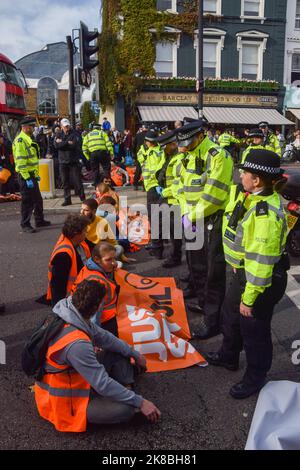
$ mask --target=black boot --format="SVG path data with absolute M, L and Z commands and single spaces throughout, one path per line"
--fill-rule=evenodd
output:
M 67 198 L 69 199 L 65 199 L 65 200 L 62 204 L 61 206 L 65 207 L 66 206 L 72 205 L 71 198 Z

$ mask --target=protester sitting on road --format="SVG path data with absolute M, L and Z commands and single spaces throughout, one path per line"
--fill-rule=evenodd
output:
M 95 195 L 95 197 L 99 205 L 101 199 L 104 195 L 107 196 L 111 196 L 116 202 L 116 211 L 118 214 L 119 210 L 119 197 L 115 190 L 112 187 L 112 180 L 108 178 L 103 178 L 103 181 L 97 185 Z
M 150 422 L 155 423 L 159 420 L 161 413 L 155 405 L 133 391 L 135 370 L 143 373 L 146 369 L 146 363 L 145 358 L 126 343 L 98 326 L 90 322 L 105 294 L 103 285 L 93 280 L 85 280 L 79 285 L 73 296 L 60 301 L 53 310 L 56 315 L 63 319 L 66 323 L 63 329 L 52 341 L 46 353 L 45 374 L 40 382 L 35 382 L 35 399 L 40 416 L 52 423 L 58 431 L 67 432 L 84 432 L 87 428 L 87 423 L 100 424 L 114 424 L 129 421 L 137 412 L 141 412 Z M 96 354 L 94 346 L 102 349 Z M 53 393 L 57 390 L 61 390 L 61 394 Z M 134 364 L 129 361 L 132 357 Z
M 85 279 L 93 279 L 105 286 L 105 295 L 100 305 L 100 300 L 99 302 L 99 308 L 92 320 L 93 322 L 117 336 L 118 336 L 118 329 L 116 317 L 117 313 L 117 304 L 119 289 L 120 289 L 115 280 L 114 274 L 116 269 L 118 268 L 116 257 L 116 251 L 114 246 L 107 242 L 100 242 L 93 248 L 92 256 L 87 262 L 78 275 L 72 289 L 72 293 L 76 291 L 78 285 Z
M 71 289 L 78 274 L 88 259 L 91 255 L 90 249 L 85 241 L 87 229 L 90 221 L 87 217 L 76 215 L 69 215 L 66 219 L 60 236 L 51 255 L 48 270 L 48 284 L 47 299 L 51 301 L 52 307 L 60 300 L 70 295 Z

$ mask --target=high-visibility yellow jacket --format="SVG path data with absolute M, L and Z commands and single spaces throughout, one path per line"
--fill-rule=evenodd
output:
M 282 155 L 282 153 L 278 138 L 277 137 L 277 136 L 270 132 L 269 132 L 265 139 L 265 142 L 264 142 L 266 146 L 270 147 L 270 149 L 276 153 L 281 157 Z
M 105 150 L 109 152 L 112 157 L 114 155 L 112 142 L 110 140 L 108 136 L 105 132 L 98 129 L 95 129 L 91 131 L 84 137 L 82 145 L 82 149 L 85 157 L 89 160 L 90 154 L 96 151 Z
M 183 214 L 188 214 L 189 219 L 193 222 L 200 217 L 207 217 L 226 207 L 233 175 L 233 160 L 228 152 L 212 142 L 207 136 L 194 150 L 187 153 L 185 160 L 187 164 L 181 175 L 182 187 L 185 204 L 183 208 Z
M 272 277 L 274 265 L 279 262 L 285 248 L 287 233 L 287 223 L 286 216 L 280 196 L 276 192 L 269 195 L 263 195 L 263 192 L 257 195 L 251 194 L 245 198 L 245 194 L 239 192 L 234 205 L 234 188 L 232 188 L 232 196 L 225 210 L 225 215 L 223 223 L 223 243 L 226 261 L 231 265 L 236 268 L 245 270 L 246 280 L 246 284 L 242 299 L 243 303 L 248 306 L 252 306 L 259 295 L 268 287 L 272 284 Z M 230 227 L 230 219 L 232 215 L 236 210 L 237 204 L 244 199 L 244 210 L 241 211 L 239 220 L 236 229 Z
M 234 144 L 240 144 L 240 140 L 234 137 L 230 134 L 225 132 L 226 133 L 221 134 L 218 140 L 218 142 L 219 146 L 223 148 L 225 147 L 229 147 Z
M 250 144 L 245 150 L 242 155 L 241 163 L 244 163 L 245 160 L 250 151 L 253 150 L 266 149 L 264 150 L 274 151 L 272 146 L 267 145 L 258 145 Z
M 38 155 L 37 150 L 32 140 L 28 135 L 21 131 L 16 137 L 13 143 L 13 153 L 15 164 L 16 172 L 18 172 L 25 180 L 30 179 L 30 173 L 34 173 L 34 176 L 39 176 L 39 166 Z
M 142 174 L 144 181 L 144 186 L 147 192 L 154 187 L 158 186 L 158 182 L 156 177 L 156 173 L 159 166 L 163 157 L 163 153 L 159 145 L 148 148 L 145 153 L 145 157 L 144 161 L 141 166 L 142 166 Z
M 181 153 L 177 153 L 171 157 L 168 162 L 165 174 L 165 185 L 162 194 L 163 197 L 166 198 L 169 205 L 179 205 L 179 202 L 177 193 L 178 189 L 177 186 L 179 185 L 180 175 L 177 178 L 176 173 L 176 169 L 177 165 L 181 162 L 185 155 Z M 166 158 L 165 153 L 160 167 L 164 167 L 163 166 L 166 161 Z M 172 187 L 173 184 L 176 188 L 174 197 L 174 190 Z

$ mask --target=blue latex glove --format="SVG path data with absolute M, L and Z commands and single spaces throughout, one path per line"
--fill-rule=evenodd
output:
M 182 217 L 182 222 L 184 229 L 191 231 L 194 233 L 198 232 L 197 231 L 196 224 L 190 221 L 187 214 Z
M 36 179 L 38 182 L 41 180 L 40 176 L 37 176 Z
M 162 192 L 163 192 L 163 188 L 159 186 L 158 186 L 155 188 L 158 195 L 161 196 Z
M 28 180 L 26 180 L 27 187 L 30 189 L 33 189 L 34 188 L 34 184 L 32 180 L 30 179 Z

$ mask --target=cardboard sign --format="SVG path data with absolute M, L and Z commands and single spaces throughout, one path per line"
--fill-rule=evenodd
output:
M 116 280 L 120 287 L 120 292 L 118 302 L 118 313 L 117 318 L 118 322 L 119 336 L 146 357 L 148 372 L 154 372 L 184 368 L 197 364 L 206 364 L 205 360 L 188 341 L 191 337 L 183 299 L 182 291 L 177 288 L 173 278 L 147 278 L 122 270 L 116 270 Z

